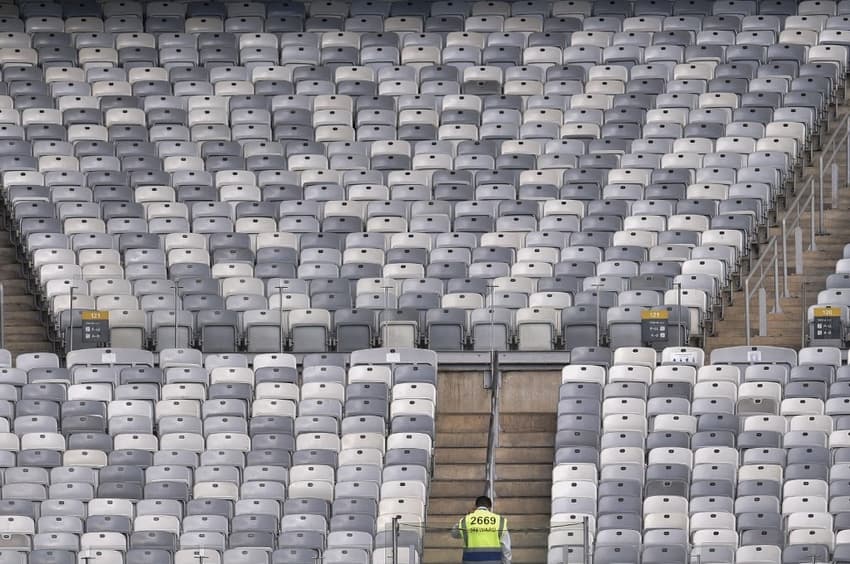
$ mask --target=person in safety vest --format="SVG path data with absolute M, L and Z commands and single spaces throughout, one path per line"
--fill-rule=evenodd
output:
M 507 529 L 507 520 L 502 516 L 491 511 L 493 502 L 486 496 L 480 496 L 475 501 L 475 510 L 463 517 L 453 528 L 451 532 L 453 537 L 462 539 L 464 543 L 463 558 L 463 563 L 493 563 L 510 564 L 512 556 L 511 551 L 510 535 Z

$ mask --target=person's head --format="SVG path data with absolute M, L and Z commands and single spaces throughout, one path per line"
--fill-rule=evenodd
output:
M 492 509 L 492 502 L 490 498 L 486 496 L 478 496 L 475 501 L 475 507 L 483 507 L 489 510 Z

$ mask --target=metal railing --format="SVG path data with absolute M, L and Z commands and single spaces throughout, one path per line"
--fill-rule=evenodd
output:
M 64 337 L 59 341 L 65 346 L 66 353 L 74 351 L 74 340 L 73 336 L 74 326 L 74 284 L 72 283 L 69 289 L 69 316 L 68 331 L 67 344 Z M 61 319 L 61 312 L 60 314 L 60 321 Z M 64 330 L 61 327 L 60 330 Z
M 839 166 L 837 162 L 843 144 L 846 156 L 845 171 L 845 180 L 850 183 L 850 116 L 845 116 L 827 141 L 822 147 L 818 159 L 817 173 L 818 179 L 818 235 L 827 234 L 824 230 L 825 186 L 827 167 L 829 168 L 831 195 L 830 205 L 831 209 L 837 209 L 839 198 Z
M 3 282 L 0 282 L 0 348 L 5 348 L 5 287 Z
M 793 202 L 788 205 L 785 214 L 780 222 L 782 250 L 783 288 L 783 297 L 787 298 L 791 297 L 788 279 L 789 273 L 789 256 L 788 246 L 789 238 L 793 233 L 794 243 L 793 247 L 794 253 L 794 274 L 799 275 L 803 274 L 803 252 L 817 250 L 816 237 L 816 221 L 814 182 L 814 178 L 810 177 L 799 192 Z M 809 224 L 807 229 L 803 229 L 803 216 L 809 212 Z M 806 237 L 808 233 L 808 246 L 806 247 Z
M 495 499 L 496 461 L 496 451 L 498 447 L 498 439 L 500 426 L 499 417 L 499 403 L 501 378 L 498 363 L 498 352 L 494 350 L 490 350 L 490 374 L 491 408 L 490 418 L 488 431 L 487 454 L 485 472 L 486 486 L 487 490 L 485 493 L 491 500 Z
M 519 538 L 531 533 L 547 533 L 548 540 L 538 548 L 546 547 L 548 552 L 546 561 L 552 564 L 589 564 L 593 561 L 594 543 L 593 526 L 589 517 L 585 516 L 581 520 L 556 524 L 543 528 L 526 527 L 522 528 L 507 527 L 513 538 Z M 391 537 L 391 551 L 385 551 L 385 558 L 381 564 L 396 564 L 400 562 L 414 562 L 414 553 L 421 549 L 426 533 L 451 536 L 455 539 L 458 555 L 463 549 L 463 543 L 459 536 L 452 534 L 452 528 L 446 527 L 425 526 L 420 523 L 405 523 L 396 516 L 387 526 L 385 530 Z M 689 543 L 683 547 L 687 554 L 682 564 L 700 564 L 702 560 L 702 548 L 725 546 L 732 548 L 738 548 L 729 545 L 715 544 L 699 547 Z M 616 545 L 620 547 L 630 549 L 639 555 L 644 545 L 623 542 Z M 404 533 L 414 533 L 418 540 L 418 544 L 413 544 L 411 537 L 403 538 Z M 318 562 L 322 561 L 322 555 L 318 554 Z M 444 536 L 440 542 L 446 540 Z
M 817 250 L 816 236 L 829 234 L 825 231 L 825 187 L 828 175 L 830 186 L 830 204 L 832 209 L 837 208 L 839 203 L 840 171 L 838 160 L 843 153 L 847 155 L 845 166 L 845 183 L 850 184 L 850 116 L 845 116 L 827 140 L 821 147 L 817 162 L 816 172 L 803 183 L 794 200 L 788 205 L 780 222 L 780 233 L 769 240 L 757 262 L 752 266 L 744 282 L 746 342 L 750 346 L 752 327 L 751 300 L 756 296 L 758 301 L 758 336 L 768 336 L 767 285 L 772 276 L 774 301 L 773 313 L 782 313 L 780 299 L 791 297 L 789 282 L 789 241 L 793 236 L 793 271 L 795 275 L 804 275 L 804 252 Z M 779 265 L 779 257 L 781 242 L 781 275 Z M 806 212 L 810 215 L 807 226 L 805 219 Z
M 776 237 L 772 237 L 768 242 L 756 263 L 752 267 L 744 281 L 745 329 L 747 346 L 751 346 L 751 301 L 754 295 L 758 295 L 758 319 L 759 323 L 758 336 L 767 336 L 767 293 L 766 284 L 772 276 L 773 280 L 774 306 L 773 313 L 782 313 L 780 301 L 781 296 L 780 289 L 780 260 L 777 241 Z
M 495 330 L 494 321 L 495 293 L 497 286 L 494 282 L 487 285 L 489 293 L 489 375 L 484 387 L 490 390 L 490 419 L 488 429 L 487 454 L 485 469 L 486 491 L 484 492 L 491 500 L 495 499 L 496 461 L 496 450 L 498 446 L 499 426 L 499 404 L 500 372 L 498 364 L 498 352 L 495 346 Z

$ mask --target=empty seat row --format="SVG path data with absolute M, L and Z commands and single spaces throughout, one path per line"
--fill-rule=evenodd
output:
M 839 349 L 822 347 L 796 350 L 767 347 L 733 347 L 712 351 L 709 365 L 701 348 L 669 347 L 660 353 L 648 348 L 590 349 L 579 351 L 579 363 L 563 367 L 552 494 L 552 530 L 549 537 L 549 562 L 582 555 L 582 523 L 589 527 L 595 561 L 614 562 L 627 553 L 637 561 L 660 562 L 669 557 L 717 562 L 794 562 L 842 560 L 847 550 L 842 474 L 846 471 L 846 428 L 844 382 L 847 372 Z
M 307 355 L 299 368 L 293 355 L 205 355 L 194 349 L 163 350 L 157 363 L 149 352 L 136 349 L 91 349 L 70 353 L 65 364 L 53 353 L 0 355 L 5 423 L 0 488 L 4 561 L 39 562 L 48 556 L 58 562 L 94 555 L 105 562 L 122 562 L 145 555 L 157 562 L 189 562 L 199 554 L 218 562 L 300 562 L 321 553 L 338 562 L 381 562 L 394 543 L 388 529 L 395 514 L 412 526 L 422 523 L 430 474 L 434 425 L 436 354 L 403 349 L 358 351 L 349 355 Z M 422 544 L 420 533 L 404 534 L 406 562 L 418 562 Z M 388 408 L 396 400 L 402 412 Z

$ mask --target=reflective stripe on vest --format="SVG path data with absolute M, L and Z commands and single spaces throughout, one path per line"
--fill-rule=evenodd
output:
M 502 557 L 501 546 L 501 536 L 506 527 L 506 520 L 499 515 L 483 509 L 479 509 L 467 515 L 461 520 L 460 527 L 465 546 L 463 556 L 463 562 L 501 562 Z

